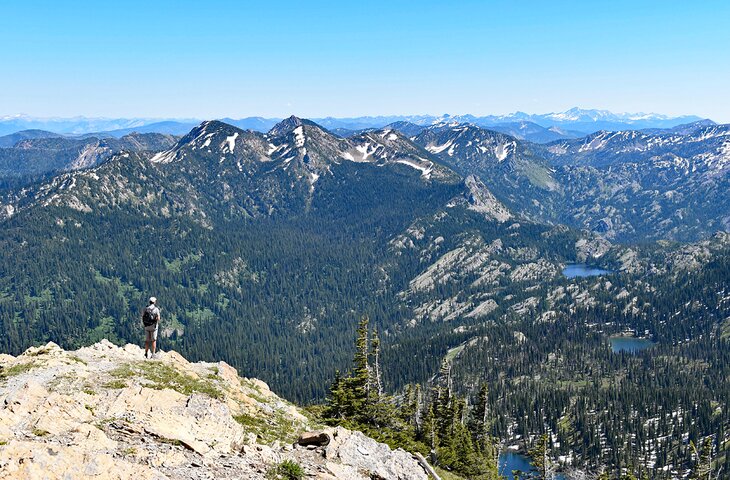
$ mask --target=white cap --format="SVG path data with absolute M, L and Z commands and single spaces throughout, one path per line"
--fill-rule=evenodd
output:
M 149 303 L 154 304 L 155 304 L 157 300 L 156 297 L 150 297 L 149 302 Z

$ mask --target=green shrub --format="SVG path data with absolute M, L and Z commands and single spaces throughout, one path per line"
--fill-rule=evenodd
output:
M 267 478 L 271 480 L 302 480 L 305 476 L 304 469 L 296 462 L 289 460 L 285 460 L 271 468 L 267 473 Z

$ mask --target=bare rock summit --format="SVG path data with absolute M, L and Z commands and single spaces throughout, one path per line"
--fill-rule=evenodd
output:
M 295 406 L 277 396 L 261 380 L 241 378 L 234 368 L 225 363 L 191 363 L 175 352 L 160 352 L 155 359 L 145 360 L 141 348 L 128 344 L 122 348 L 102 339 L 98 344 L 67 352 L 54 343 L 29 349 L 17 357 L 0 354 L 0 479 L 120 479 L 265 479 L 277 465 L 286 460 L 298 463 L 309 479 L 361 479 L 424 480 L 428 478 L 420 464 L 407 452 L 390 448 L 360 433 L 340 428 L 321 429 L 332 440 L 326 447 L 308 448 L 295 443 L 300 433 L 320 428 Z

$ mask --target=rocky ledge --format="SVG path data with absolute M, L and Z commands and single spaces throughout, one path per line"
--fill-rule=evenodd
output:
M 428 476 L 417 460 L 403 450 L 394 450 L 360 433 L 338 428 L 322 429 L 316 437 L 327 440 L 301 446 L 296 441 L 300 434 L 320 427 L 296 407 L 272 393 L 263 381 L 238 377 L 237 371 L 226 363 L 191 363 L 175 352 L 162 352 L 156 359 L 144 360 L 142 349 L 133 345 L 118 347 L 104 340 L 97 344 L 74 351 L 65 351 L 53 343 L 29 349 L 18 357 L 0 354 L 0 479 L 136 479 L 272 479 L 282 464 L 298 464 L 306 478 L 357 480 L 361 479 L 426 480 Z

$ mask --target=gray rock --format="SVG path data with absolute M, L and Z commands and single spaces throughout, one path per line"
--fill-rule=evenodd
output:
M 373 439 L 366 436 L 360 432 L 346 430 L 340 426 L 327 432 L 332 440 L 326 448 L 325 455 L 329 461 L 335 461 L 347 467 L 352 467 L 358 471 L 367 472 L 370 478 L 380 478 L 386 480 L 428 480 L 428 476 L 417 460 L 409 453 L 401 449 L 391 450 L 387 445 L 377 442 Z

